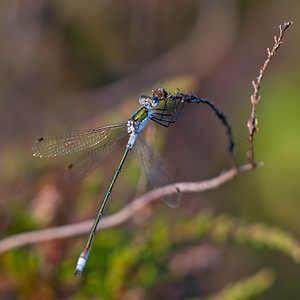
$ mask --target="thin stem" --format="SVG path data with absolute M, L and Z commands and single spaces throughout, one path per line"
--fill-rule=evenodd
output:
M 257 81 L 252 81 L 252 83 L 254 90 L 253 94 L 251 96 L 251 103 L 252 107 L 251 114 L 248 120 L 247 125 L 249 132 L 248 140 L 249 142 L 249 149 L 246 155 L 248 160 L 253 166 L 255 165 L 254 158 L 254 151 L 253 146 L 254 134 L 258 129 L 258 122 L 256 114 L 256 106 L 260 99 L 259 93 L 258 92 L 260 88 L 262 79 L 271 60 L 274 56 L 282 43 L 282 40 L 285 32 L 294 22 L 286 22 L 283 26 L 279 25 L 279 37 L 274 36 L 274 44 L 271 52 L 269 48 L 267 48 L 267 58 L 264 63 L 260 70 L 259 75 L 256 80 Z
M 207 180 L 196 182 L 186 182 L 176 183 L 153 190 L 134 200 L 128 204 L 122 209 L 116 213 L 106 217 L 103 217 L 101 223 L 101 230 L 114 227 L 121 225 L 135 215 L 137 211 L 148 205 L 162 196 L 166 195 L 170 195 L 174 193 L 178 193 L 178 188 L 182 193 L 197 192 L 201 192 L 217 188 L 222 185 L 231 180 L 240 174 L 254 169 L 250 163 L 239 167 L 230 169 L 213 178 Z M 26 245 L 57 239 L 78 236 L 89 232 L 94 220 L 93 219 L 86 221 L 52 228 L 27 232 L 10 236 L 1 240 L 0 241 L 0 253 L 3 253 L 12 249 Z M 260 167 L 263 164 L 256 164 L 256 167 Z

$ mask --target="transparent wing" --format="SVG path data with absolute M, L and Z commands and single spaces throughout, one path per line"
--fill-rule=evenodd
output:
M 109 139 L 110 140 L 105 140 L 105 142 L 93 149 L 80 156 L 74 163 L 70 164 L 65 174 L 65 179 L 67 183 L 72 183 L 81 179 L 85 177 L 103 163 L 107 157 L 111 154 L 118 140 L 122 138 L 127 135 L 127 131 L 123 131 L 122 133 Z
M 33 143 L 32 148 L 33 156 L 41 158 L 63 156 L 82 151 L 86 149 L 97 145 L 109 136 L 113 135 L 114 136 L 118 135 L 125 131 L 126 131 L 127 125 L 125 124 L 114 125 L 106 126 L 94 129 L 90 129 L 74 131 L 67 132 L 57 135 L 44 137 L 40 138 Z
M 137 141 L 137 147 L 136 147 L 139 160 L 144 170 L 149 183 L 152 188 L 155 188 L 167 185 L 173 183 L 173 180 L 169 174 L 162 160 L 158 154 L 154 152 L 153 148 L 147 144 L 145 140 L 140 136 Z M 179 206 L 181 196 L 179 192 L 168 196 L 163 196 L 162 198 L 169 206 L 174 208 Z

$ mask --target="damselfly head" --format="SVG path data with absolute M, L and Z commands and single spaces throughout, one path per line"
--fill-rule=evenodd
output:
M 147 108 L 153 108 L 158 106 L 160 101 L 158 97 L 149 97 L 145 95 L 141 95 L 139 99 L 139 103 L 143 106 Z

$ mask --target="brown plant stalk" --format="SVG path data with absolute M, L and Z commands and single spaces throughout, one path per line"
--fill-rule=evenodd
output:
M 255 164 L 254 159 L 254 155 L 253 142 L 255 133 L 258 129 L 257 124 L 258 126 L 258 120 L 256 114 L 256 106 L 260 99 L 259 93 L 258 92 L 260 88 L 262 79 L 271 60 L 274 56 L 282 43 L 282 40 L 285 32 L 294 22 L 285 22 L 283 26 L 279 25 L 279 37 L 274 36 L 274 43 L 273 47 L 271 51 L 267 47 L 267 58 L 264 63 L 260 70 L 259 75 L 255 82 L 253 79 L 252 83 L 254 90 L 253 94 L 251 96 L 251 106 L 252 104 L 251 114 L 248 120 L 247 125 L 249 132 L 248 140 L 249 142 L 249 149 L 246 155 L 249 162 L 254 166 Z
M 163 196 L 178 193 L 179 189 L 181 193 L 196 192 L 201 192 L 217 188 L 223 184 L 231 180 L 241 173 L 254 169 L 251 164 L 247 164 L 239 167 L 240 168 L 233 168 L 213 178 L 198 182 L 184 182 L 176 183 L 155 189 L 139 197 L 128 204 L 121 210 L 109 216 L 104 217 L 101 221 L 101 230 L 106 229 L 120 225 L 129 220 L 136 212 Z M 89 232 L 94 220 L 92 219 L 87 221 L 61 226 L 55 227 L 47 229 L 31 231 L 13 235 L 4 239 L 0 240 L 0 253 L 22 246 L 62 238 L 78 236 Z M 256 167 L 260 167 L 259 163 Z

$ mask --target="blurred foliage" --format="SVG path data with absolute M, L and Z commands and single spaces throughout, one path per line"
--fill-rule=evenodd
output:
M 201 299 L 211 300 L 241 300 L 252 299 L 256 297 L 261 293 L 269 288 L 274 282 L 274 271 L 267 269 L 263 269 L 258 272 L 254 275 L 246 279 L 242 279 L 238 282 L 233 284 L 228 284 L 220 293 Z M 193 298 L 192 300 L 200 299 L 201 298 Z
M 85 238 L 52 241 L 26 246 L 0 255 L 0 298 L 5 300 L 18 299 L 122 299 L 127 300 L 146 299 L 251 299 L 249 298 L 299 300 L 299 197 L 298 171 L 299 167 L 299 53 L 299 2 L 295 0 L 281 1 L 222 1 L 170 0 L 84 1 L 80 0 L 50 1 L 0 1 L 0 234 L 1 238 L 22 232 L 66 224 L 87 219 L 94 215 L 120 157 L 124 142 L 100 168 L 78 184 L 67 186 L 63 180 L 63 160 L 34 160 L 29 150 L 31 142 L 37 137 L 70 129 L 88 128 L 124 121 L 136 110 L 138 97 L 160 86 L 173 93 L 178 89 L 210 99 L 225 112 L 232 125 L 237 147 L 237 161 L 244 164 L 247 147 L 246 121 L 250 112 L 251 84 L 265 58 L 265 49 L 272 46 L 272 36 L 279 33 L 276 26 L 285 21 L 293 20 L 294 24 L 262 81 L 261 100 L 257 108 L 259 127 L 254 143 L 256 160 L 264 162 L 264 167 L 242 175 L 219 189 L 198 195 L 184 195 L 181 208 L 173 210 L 157 205 L 143 209 L 129 222 L 120 227 L 98 232 L 85 272 L 80 280 L 73 278 L 74 268 Z M 145 130 L 146 136 L 162 154 L 175 181 L 199 180 L 212 177 L 228 166 L 225 131 L 207 107 L 186 105 L 176 125 L 167 129 L 151 126 Z M 107 216 L 147 189 L 145 181 L 133 154 L 126 163 L 106 211 Z
M 300 160 L 297 150 L 300 146 L 300 127 L 298 111 L 300 107 L 298 99 L 300 93 L 300 89 L 297 78 L 299 78 L 300 73 L 292 73 L 288 72 L 280 75 L 272 80 L 268 80 L 263 95 L 266 99 L 270 99 L 267 103 L 262 103 L 259 113 L 263 116 L 260 122 L 260 127 L 267 136 L 264 138 L 257 136 L 257 148 L 260 149 L 260 156 L 264 163 L 268 168 L 260 175 L 258 179 L 263 187 L 262 192 L 263 206 L 268 208 L 270 214 L 275 222 L 285 222 L 288 226 L 297 228 L 300 231 L 300 226 L 297 220 L 298 217 L 297 212 L 300 208 L 298 193 L 298 179 Z M 275 207 L 284 199 L 285 205 L 278 211 Z M 279 189 L 274 189 L 274 183 L 279 187 Z M 289 220 L 286 220 L 286 215 L 290 215 Z M 277 85 L 276 92 L 272 87 Z M 281 172 L 274 172 L 279 169 Z M 268 105 L 270 100 L 272 105 Z
M 277 229 L 269 227 L 263 224 L 247 224 L 227 215 L 214 216 L 209 212 L 202 212 L 192 218 L 182 216 L 178 218 L 173 226 L 162 216 L 157 216 L 151 225 L 133 229 L 131 225 L 127 228 L 116 228 L 101 232 L 97 237 L 83 277 L 80 281 L 73 281 L 74 258 L 81 245 L 77 244 L 76 250 L 70 242 L 55 241 L 31 247 L 29 253 L 26 249 L 8 252 L 1 257 L 2 264 L 1 277 L 8 276 L 24 284 L 25 290 L 20 286 L 16 292 L 20 298 L 25 296 L 35 299 L 35 289 L 37 277 L 40 285 L 46 287 L 50 278 L 51 294 L 59 290 L 59 295 L 65 299 L 78 299 L 86 297 L 92 298 L 97 295 L 105 299 L 132 299 L 134 293 L 138 293 L 144 299 L 155 285 L 170 281 L 177 285 L 178 293 L 181 292 L 182 269 L 186 268 L 183 262 L 176 262 L 176 255 L 185 253 L 185 247 L 204 242 L 206 238 L 221 244 L 228 242 L 279 251 L 293 259 L 296 263 L 300 263 L 300 242 L 289 234 Z M 227 287 L 220 295 L 228 295 L 224 299 L 249 299 L 254 295 L 258 295 L 268 288 L 273 281 L 273 271 L 261 271 L 251 279 L 237 283 L 234 287 Z M 194 265 L 199 264 L 195 271 L 186 271 L 201 273 L 211 269 L 216 263 L 215 258 L 210 256 L 211 248 L 207 252 L 195 251 L 196 259 L 192 260 Z M 62 256 L 55 264 L 55 257 L 60 248 L 64 248 L 64 258 L 61 262 Z M 6 289 L 6 294 L 12 294 L 14 290 Z M 208 299 L 217 299 L 222 296 L 213 296 Z M 198 280 L 203 280 L 203 273 Z M 202 265 L 205 260 L 207 265 Z M 201 246 L 205 249 L 205 243 Z M 190 296 L 186 294 L 184 298 Z M 176 268 L 172 267 L 175 263 Z

